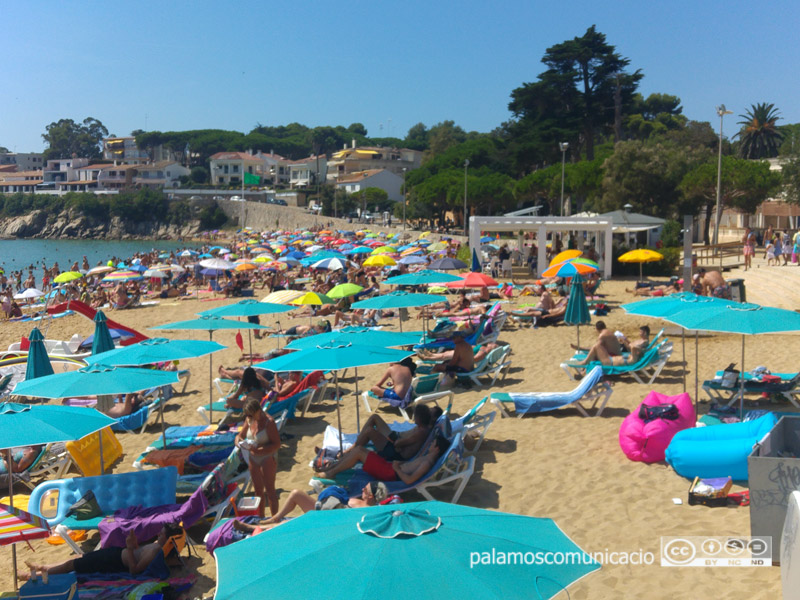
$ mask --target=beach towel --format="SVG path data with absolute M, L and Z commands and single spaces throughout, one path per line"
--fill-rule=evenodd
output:
M 209 553 L 213 554 L 217 548 L 229 545 L 233 543 L 250 536 L 246 533 L 238 530 L 234 528 L 234 523 L 238 521 L 249 524 L 255 525 L 260 521 L 260 517 L 254 516 L 249 516 L 232 519 L 228 519 L 209 532 L 206 538 L 206 548 Z
M 324 374 L 322 371 L 313 371 L 300 380 L 292 389 L 285 394 L 277 398 L 277 401 L 284 400 L 294 395 L 311 387 L 317 386 Z
M 198 488 L 184 504 L 173 504 L 146 508 L 139 505 L 129 507 L 116 511 L 113 516 L 103 519 L 99 525 L 102 547 L 125 547 L 128 534 L 133 531 L 139 543 L 154 539 L 165 524 L 182 523 L 184 528 L 189 528 L 203 516 L 209 505 L 202 488 Z
M 140 598 L 146 593 L 151 593 L 157 590 L 162 590 L 166 585 L 177 594 L 192 588 L 197 578 L 194 574 L 186 577 L 168 578 L 159 579 L 142 575 L 137 577 L 133 576 L 128 573 L 120 573 L 118 578 L 108 574 L 90 574 L 78 575 L 78 587 L 80 600 L 99 600 L 135 597 Z

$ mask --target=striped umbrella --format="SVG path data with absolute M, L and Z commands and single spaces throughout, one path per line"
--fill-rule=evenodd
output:
M 271 293 L 261 300 L 261 302 L 280 304 L 288 304 L 292 301 L 303 296 L 305 292 L 297 290 L 282 290 Z
M 12 544 L 19 542 L 47 538 L 51 533 L 48 523 L 41 517 L 34 515 L 15 507 L 11 507 L 4 504 L 0 504 L 0 546 Z
M 115 283 L 131 281 L 139 281 L 143 279 L 143 276 L 137 272 L 129 270 L 118 270 L 110 273 L 105 276 L 102 281 L 106 283 Z

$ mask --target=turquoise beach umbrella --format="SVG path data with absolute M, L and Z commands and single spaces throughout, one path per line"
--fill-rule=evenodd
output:
M 103 311 L 98 310 L 94 318 L 95 326 L 95 330 L 92 345 L 92 355 L 96 355 L 102 353 L 113 350 L 115 346 L 107 325 L 107 320 L 103 312 Z
M 577 329 L 577 344 L 580 348 L 580 339 L 579 328 L 581 324 L 587 324 L 591 322 L 591 318 L 583 287 L 583 279 L 576 273 L 572 278 L 564 322 L 569 325 L 576 325 Z
M 278 598 L 310 598 L 320 596 L 320 581 L 325 582 L 324 597 L 330 600 L 373 599 L 388 595 L 422 600 L 444 598 L 468 598 L 472 600 L 514 600 L 522 598 L 553 598 L 584 576 L 600 568 L 599 564 L 574 543 L 552 519 L 531 517 L 433 501 L 344 510 L 312 511 L 261 534 L 215 550 L 218 579 L 215 600 L 257 597 L 266 589 Z M 339 548 L 348 548 L 348 564 L 393 565 L 389 568 L 345 569 L 329 557 Z M 270 561 L 258 569 L 252 569 L 252 557 L 263 555 L 278 547 L 283 551 L 271 555 Z M 402 569 L 395 566 L 406 563 L 413 556 L 419 563 L 416 568 Z M 497 559 L 498 554 L 521 560 L 513 563 Z M 447 573 L 446 577 L 432 578 L 432 573 Z M 563 558 L 545 562 L 544 556 Z
M 426 306 L 447 301 L 446 296 L 422 293 L 413 293 L 402 291 L 395 291 L 390 293 L 381 295 L 354 303 L 350 308 L 357 309 L 392 309 L 418 307 Z M 402 332 L 402 318 L 399 323 Z
M 149 328 L 155 330 L 185 330 L 208 331 L 209 335 L 209 341 L 211 341 L 214 331 L 220 330 L 245 329 L 249 330 L 254 329 L 267 329 L 267 327 L 252 323 L 247 322 L 231 321 L 221 317 L 217 316 L 204 315 L 192 320 L 170 323 Z M 212 406 L 209 416 L 213 423 L 213 391 L 212 387 L 213 377 L 213 360 L 209 359 L 209 405 Z
M 271 303 L 266 303 L 253 299 L 246 299 L 233 304 L 212 309 L 198 313 L 201 316 L 230 317 L 248 317 L 287 312 L 292 310 L 296 307 Z
M 252 366 L 276 372 L 307 371 L 319 370 L 326 371 L 335 371 L 334 378 L 336 390 L 338 427 L 340 432 L 340 448 L 342 444 L 341 435 L 341 420 L 339 412 L 339 398 L 338 371 L 344 369 L 399 362 L 415 353 L 413 352 L 347 343 L 315 347 L 288 354 L 263 362 L 255 364 Z M 356 369 L 356 397 L 357 427 L 360 431 L 360 421 L 358 400 L 357 373 Z
M 31 380 L 40 377 L 54 374 L 54 372 L 44 344 L 44 338 L 38 328 L 33 328 L 28 338 L 30 343 L 27 360 L 25 380 Z
M 224 349 L 226 347 L 214 341 L 190 340 L 176 340 L 161 338 L 150 338 L 129 346 L 115 349 L 107 352 L 100 356 L 92 356 L 85 358 L 88 364 L 100 363 L 113 366 L 135 366 L 146 365 L 163 362 L 196 358 Z
M 389 278 L 383 282 L 390 285 L 416 285 L 443 284 L 462 280 L 461 277 L 447 273 L 440 272 L 432 270 L 424 270 L 414 273 L 410 273 Z
M 313 349 L 319 346 L 330 346 L 351 344 L 371 346 L 386 348 L 397 346 L 412 346 L 421 342 L 424 337 L 424 332 L 411 332 L 405 333 L 373 329 L 365 327 L 348 327 L 341 330 L 296 339 L 287 345 L 286 349 L 297 350 Z

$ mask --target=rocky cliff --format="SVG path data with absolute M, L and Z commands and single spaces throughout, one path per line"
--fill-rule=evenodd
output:
M 102 220 L 86 216 L 73 210 L 64 211 L 55 215 L 43 210 L 35 210 L 21 216 L 0 219 L 0 237 L 13 238 L 92 239 L 134 239 L 138 238 L 167 239 L 184 238 L 196 235 L 200 230 L 200 221 L 191 220 L 179 225 L 166 224 L 161 222 L 133 222 L 114 217 Z

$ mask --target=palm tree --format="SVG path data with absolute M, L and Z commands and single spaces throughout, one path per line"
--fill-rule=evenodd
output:
M 740 154 L 742 158 L 751 159 L 771 158 L 777 155 L 779 146 L 783 136 L 776 126 L 776 121 L 781 118 L 774 104 L 760 103 L 751 106 L 750 110 L 740 116 L 743 120 L 738 123 L 743 127 L 737 134 L 741 141 Z

